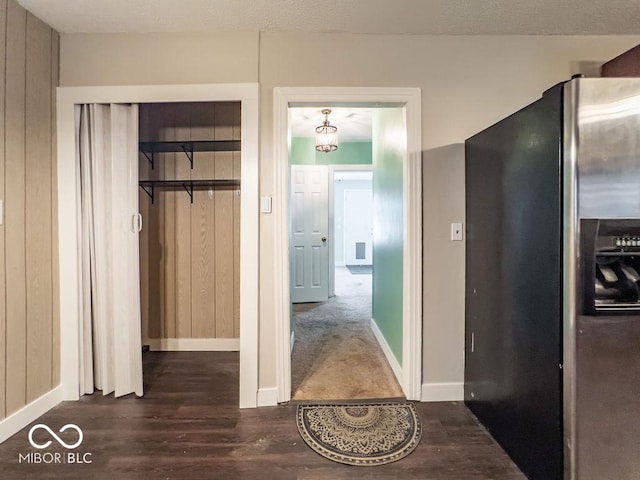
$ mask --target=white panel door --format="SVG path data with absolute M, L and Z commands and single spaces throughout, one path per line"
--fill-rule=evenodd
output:
M 291 167 L 291 184 L 290 207 L 291 217 L 290 233 L 290 261 L 291 299 L 292 303 L 328 301 L 328 167 L 313 165 L 296 165 Z
M 346 265 L 372 265 L 373 215 L 373 197 L 372 190 L 368 189 L 361 189 L 357 190 L 345 190 L 344 195 L 344 256 Z

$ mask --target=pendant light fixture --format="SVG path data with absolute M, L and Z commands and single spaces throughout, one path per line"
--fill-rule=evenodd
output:
M 332 113 L 330 109 L 324 109 L 320 112 L 325 115 L 325 119 L 322 125 L 316 127 L 316 150 L 327 153 L 330 152 L 335 151 L 338 147 L 337 127 L 330 125 L 328 118 L 328 114 Z

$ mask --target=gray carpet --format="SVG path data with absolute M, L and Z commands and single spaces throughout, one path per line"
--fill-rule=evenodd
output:
M 351 275 L 346 268 L 336 268 L 336 296 L 323 303 L 294 304 L 295 341 L 292 357 L 292 400 L 341 400 L 387 398 L 403 398 L 402 391 L 381 349 L 370 328 L 371 310 L 371 275 Z

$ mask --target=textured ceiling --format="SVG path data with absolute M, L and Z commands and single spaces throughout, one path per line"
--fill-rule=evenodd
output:
M 406 34 L 637 34 L 640 29 L 640 1 L 634 0 L 327 0 L 18 0 L 24 7 L 59 31 L 66 33 L 94 32 L 239 31 L 295 31 Z

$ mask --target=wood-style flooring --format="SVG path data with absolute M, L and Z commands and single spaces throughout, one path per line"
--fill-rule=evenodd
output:
M 145 394 L 143 398 L 129 397 L 117 399 L 96 394 L 82 397 L 79 402 L 64 402 L 34 422 L 46 424 L 55 432 L 68 423 L 77 424 L 85 434 L 82 444 L 74 450 L 66 450 L 55 441 L 45 450 L 37 450 L 30 446 L 28 438 L 30 425 L 0 445 L 0 479 L 269 479 L 280 480 L 297 479 L 320 480 L 353 479 L 513 480 L 525 478 L 462 403 L 415 403 L 424 427 L 421 443 L 411 455 L 395 463 L 372 467 L 345 466 L 326 459 L 313 452 L 300 438 L 295 421 L 295 405 L 238 410 L 238 354 L 226 352 L 161 353 L 149 352 L 144 355 Z M 33 452 L 60 453 L 64 459 L 70 451 L 77 458 L 91 460 L 91 463 L 19 463 L 19 458 Z M 43 443 L 53 438 L 44 431 L 39 430 L 33 434 L 36 442 Z M 70 444 L 78 438 L 71 430 L 58 434 Z

